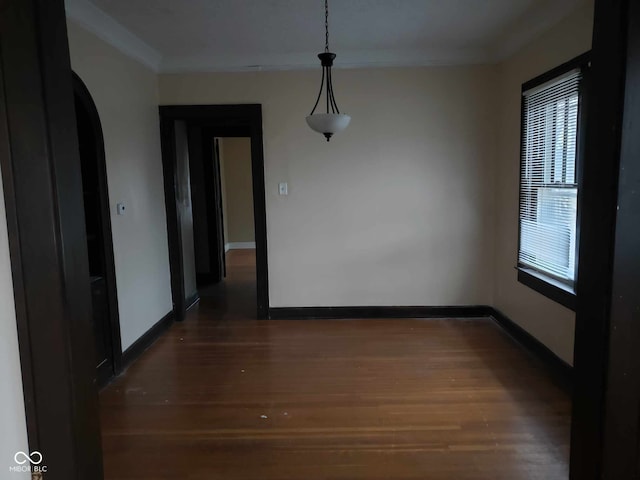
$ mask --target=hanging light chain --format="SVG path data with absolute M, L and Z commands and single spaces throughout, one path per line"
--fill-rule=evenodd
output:
M 325 36 L 326 40 L 325 45 L 325 52 L 329 52 L 329 35 L 328 18 L 329 14 L 328 5 L 328 0 L 325 0 Z
M 347 127 L 351 119 L 349 115 L 341 114 L 335 99 L 332 81 L 332 69 L 336 54 L 330 52 L 329 45 L 329 11 L 328 0 L 324 0 L 325 6 L 325 49 L 323 53 L 318 54 L 322 67 L 322 78 L 317 98 L 310 114 L 306 119 L 310 128 L 324 135 L 328 142 L 334 134 L 343 130 Z M 321 99 L 323 93 L 325 94 L 326 106 L 326 113 L 320 114 L 315 113 Z
M 332 73 L 331 71 L 335 54 L 330 53 L 329 48 L 328 10 L 328 0 L 325 0 L 325 37 L 326 41 L 325 46 L 325 52 L 318 55 L 322 63 L 322 78 L 319 92 L 315 103 L 310 115 L 314 114 L 321 98 L 323 91 L 325 92 L 326 100 L 326 113 L 340 114 L 334 95 L 332 81 Z

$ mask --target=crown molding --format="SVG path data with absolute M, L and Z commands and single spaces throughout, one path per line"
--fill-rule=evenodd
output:
M 147 44 L 137 36 L 127 29 L 120 23 L 87 0 L 65 0 L 65 9 L 68 17 L 126 55 L 142 63 L 157 73 L 160 69 L 162 58 L 162 54 Z
M 492 63 L 493 58 L 485 49 L 432 49 L 417 51 L 383 50 L 369 51 L 338 51 L 335 65 L 335 69 L 348 68 L 416 67 L 431 66 L 451 66 L 476 65 Z M 319 65 L 316 52 L 294 54 L 249 56 L 219 56 L 165 57 L 160 68 L 160 73 L 170 74 L 187 73 L 240 72 L 304 70 L 317 69 Z
M 64 0 L 68 17 L 87 29 L 103 40 L 130 57 L 136 59 L 156 72 L 169 74 L 190 73 L 223 72 L 288 71 L 314 69 L 318 67 L 317 52 L 290 54 L 190 56 L 166 57 L 150 46 L 112 17 L 87 0 Z M 428 66 L 453 66 L 495 64 L 508 59 L 545 31 L 560 21 L 575 9 L 586 4 L 590 0 L 575 0 L 569 3 L 546 0 L 545 4 L 524 15 L 491 43 L 489 48 L 477 47 L 454 49 L 444 47 L 413 51 L 391 50 L 359 51 L 339 51 L 335 68 L 423 67 Z
M 493 43 L 493 61 L 497 63 L 508 59 L 525 47 L 534 40 L 552 27 L 560 22 L 577 9 L 588 4 L 588 0 L 576 0 L 572 2 L 558 2 L 555 0 L 547 0 L 545 4 L 528 13 L 517 21 L 502 35 L 497 38 Z

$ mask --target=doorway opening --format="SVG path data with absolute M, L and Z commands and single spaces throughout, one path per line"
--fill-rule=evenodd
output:
M 78 75 L 73 73 L 73 87 L 81 167 L 83 197 L 92 307 L 92 325 L 95 339 L 96 365 L 96 379 L 99 387 L 106 385 L 120 369 L 121 355 L 121 347 L 114 260 L 103 135 L 99 115 L 90 93 Z
M 222 282 L 229 271 L 234 281 L 242 278 L 243 305 L 256 305 L 253 317 L 268 318 L 268 300 L 264 166 L 262 139 L 262 114 L 260 105 L 213 105 L 209 106 L 160 106 L 161 132 L 172 290 L 175 317 L 179 321 L 184 319 L 186 312 L 203 294 L 218 304 L 225 303 L 228 283 Z
M 255 318 L 254 306 L 256 302 L 256 247 L 252 184 L 251 139 L 245 136 L 229 137 L 218 137 L 215 129 L 204 129 L 205 146 L 212 155 L 205 157 L 203 178 L 210 181 L 212 195 L 208 195 L 215 206 L 212 225 L 201 222 L 203 215 L 197 216 L 196 197 L 197 192 L 196 181 L 197 175 L 192 175 L 192 196 L 194 200 L 194 224 L 196 275 L 198 293 L 204 304 L 215 306 L 217 312 L 230 314 L 235 318 Z M 207 257 L 207 245 L 199 238 L 205 228 L 216 235 L 215 245 L 219 248 Z M 207 269 L 208 265 L 215 274 L 211 275 Z M 196 173 L 196 166 L 192 164 L 192 172 Z

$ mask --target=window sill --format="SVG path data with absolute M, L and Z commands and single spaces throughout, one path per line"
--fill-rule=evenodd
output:
M 518 271 L 518 281 L 539 293 L 573 311 L 577 310 L 576 309 L 577 296 L 574 290 L 558 281 L 538 272 L 522 267 L 516 267 Z

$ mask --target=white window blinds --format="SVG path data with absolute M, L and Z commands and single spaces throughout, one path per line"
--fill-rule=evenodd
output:
M 582 77 L 580 70 L 576 70 L 523 93 L 523 120 L 521 163 L 519 224 L 520 230 L 519 265 L 543 273 L 572 286 L 575 280 L 577 210 L 576 156 L 578 124 L 579 94 Z

